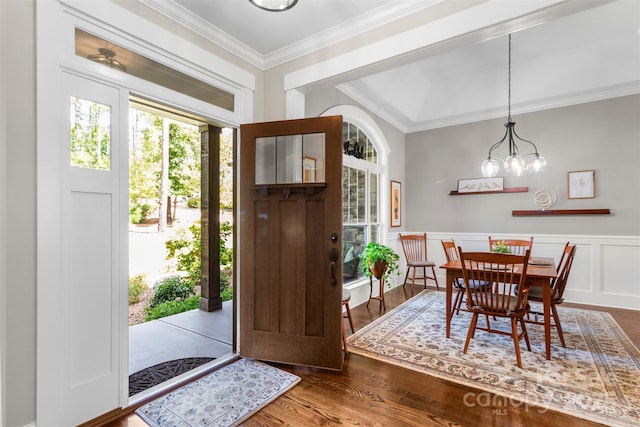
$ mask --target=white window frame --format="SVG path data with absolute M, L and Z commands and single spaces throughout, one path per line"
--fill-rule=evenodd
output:
M 378 174 L 378 208 L 379 242 L 387 245 L 387 237 L 390 221 L 388 201 L 389 199 L 389 186 L 384 184 L 389 182 L 389 165 L 390 147 L 383 133 L 371 116 L 362 110 L 354 106 L 348 105 L 339 105 L 330 108 L 321 114 L 321 116 L 340 115 L 343 117 L 343 122 L 347 122 L 356 126 L 367 135 L 377 151 L 378 163 L 375 164 L 363 159 L 358 159 L 352 156 L 343 155 L 343 166 L 348 166 L 363 170 L 367 170 Z M 353 288 L 358 286 L 365 282 L 367 278 L 363 278 L 349 283 L 348 287 Z M 365 199 L 368 207 L 368 204 L 370 195 L 368 190 Z

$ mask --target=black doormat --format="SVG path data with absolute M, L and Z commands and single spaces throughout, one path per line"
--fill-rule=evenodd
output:
M 215 359 L 216 358 L 199 357 L 194 358 L 185 358 L 164 362 L 144 369 L 133 374 L 129 375 L 129 397 L 134 395 L 193 369 L 199 366 Z

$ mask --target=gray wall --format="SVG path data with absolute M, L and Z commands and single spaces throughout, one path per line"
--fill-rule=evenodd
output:
M 27 425 L 35 420 L 36 331 L 36 142 L 35 119 L 35 3 L 31 1 L 3 1 L 0 27 L 3 32 L 2 42 L 6 71 L 5 93 L 6 123 L 7 158 L 6 166 L 6 203 L 7 212 L 6 237 L 6 310 L 2 313 L 6 327 L 4 358 L 6 365 L 1 375 L 7 387 L 3 391 L 6 425 L 10 427 Z
M 480 164 L 487 156 L 490 146 L 502 138 L 506 119 L 498 119 L 410 134 L 406 136 L 405 206 L 407 229 L 415 230 L 450 232 L 604 235 L 640 236 L 640 94 L 515 116 L 516 130 L 521 137 L 533 141 L 549 164 L 543 174 L 518 177 L 505 177 L 505 187 L 529 186 L 529 192 L 523 193 L 450 196 L 449 191 L 457 189 L 457 179 L 481 177 Z M 540 188 L 549 188 L 557 192 L 558 200 L 553 209 L 610 208 L 612 216 L 512 217 L 511 210 L 536 209 L 532 194 Z M 596 169 L 596 197 L 592 199 L 567 200 L 567 171 Z

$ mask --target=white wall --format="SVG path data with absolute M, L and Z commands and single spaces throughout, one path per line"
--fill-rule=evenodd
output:
M 7 426 L 23 426 L 35 420 L 36 294 L 36 191 L 35 70 L 35 56 L 34 1 L 10 1 L 2 2 L 3 12 L 0 16 L 0 27 L 7 38 L 3 37 L 4 81 L 1 82 L 3 94 L 6 147 L 6 168 L 2 177 L 6 192 L 1 202 L 6 209 L 5 257 L 6 261 L 4 297 L 6 301 L 2 311 L 2 323 L 6 325 L 3 359 L 6 369 L 1 373 L 4 384 L 5 422 Z
M 6 111 L 8 106 L 6 105 L 5 54 L 5 48 L 4 44 L 8 35 L 1 30 L 6 28 L 4 24 L 4 4 L 0 2 L 0 117 L 0 200 L 6 200 L 6 137 L 5 133 L 6 125 Z M 6 206 L 4 203 L 0 205 L 0 313 L 5 313 L 6 309 L 5 300 L 6 278 L 5 274 L 6 268 Z M 5 425 L 4 407 L 5 403 L 5 394 L 3 377 L 6 368 L 5 361 L 5 351 L 6 333 L 4 316 L 0 314 L 0 425 Z

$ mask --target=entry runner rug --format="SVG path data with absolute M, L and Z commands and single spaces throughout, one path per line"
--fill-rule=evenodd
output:
M 532 350 L 527 352 L 525 343 L 521 341 L 522 369 L 517 368 L 512 337 L 477 331 L 466 354 L 462 354 L 471 314 L 465 311 L 453 316 L 450 339 L 445 338 L 445 294 L 440 292 L 424 291 L 350 336 L 348 342 L 350 352 L 500 395 L 512 402 L 517 402 L 565 413 L 577 417 L 614 426 L 640 425 L 640 353 L 609 313 L 558 307 L 567 348 L 561 346 L 554 327 L 552 331 L 552 360 L 545 359 L 544 330 L 542 325 L 527 324 Z M 510 332 L 509 320 L 491 320 L 492 327 L 503 327 Z M 477 321 L 483 326 L 484 319 Z
M 146 423 L 153 427 L 179 426 L 184 427 L 220 427 L 237 425 L 265 406 L 299 382 L 300 378 L 287 372 L 258 361 L 243 358 L 170 393 L 139 408 L 136 412 Z

